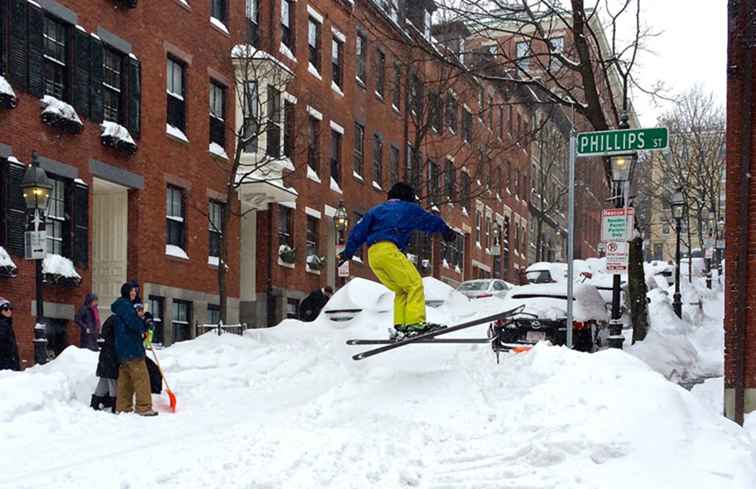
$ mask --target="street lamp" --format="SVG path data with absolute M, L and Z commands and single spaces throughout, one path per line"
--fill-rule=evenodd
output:
M 715 242 L 717 251 L 716 258 L 716 263 L 718 271 L 718 279 L 721 284 L 723 270 L 722 269 L 722 264 L 724 248 L 724 229 L 725 223 L 724 219 L 719 219 L 716 237 L 716 242 Z
M 42 266 L 46 251 L 45 213 L 48 203 L 49 195 L 53 187 L 48 178 L 45 171 L 39 165 L 37 153 L 33 152 L 31 165 L 28 166 L 21 185 L 27 209 L 32 216 L 28 222 L 28 230 L 25 234 L 26 244 L 26 259 L 35 261 L 36 274 L 36 322 L 34 333 L 35 360 L 39 365 L 47 362 L 47 344 L 44 317 L 44 307 L 42 273 Z
M 344 235 L 348 229 L 349 223 L 348 213 L 343 201 L 340 201 L 339 205 L 335 213 L 333 218 L 335 234 L 336 253 L 337 255 L 344 250 Z M 339 282 L 339 271 L 337 267 L 337 274 L 336 281 Z
M 715 243 L 714 236 L 716 221 L 716 212 L 710 208 L 708 212 L 707 221 L 707 239 L 704 240 L 705 248 L 706 278 L 706 284 L 708 289 L 711 289 L 712 285 L 712 261 L 714 254 Z
M 615 207 L 619 208 L 624 206 L 624 189 L 626 184 L 629 180 L 631 167 L 635 156 L 634 154 L 625 154 L 610 157 L 610 163 L 612 174 L 612 178 L 615 183 Z M 621 308 L 620 302 L 621 292 L 621 275 L 614 273 L 613 278 L 612 311 L 609 326 L 610 333 L 608 343 L 610 347 L 621 349 L 624 341 L 624 337 L 622 333 Z
M 675 292 L 673 298 L 673 309 L 678 318 L 682 318 L 682 307 L 680 289 L 681 236 L 681 230 L 682 220 L 685 209 L 685 203 L 681 187 L 672 194 L 671 204 L 672 214 L 676 224 L 676 259 L 675 282 Z

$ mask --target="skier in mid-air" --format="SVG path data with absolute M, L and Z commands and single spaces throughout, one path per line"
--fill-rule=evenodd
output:
M 336 257 L 339 265 L 350 259 L 365 242 L 368 246 L 368 262 L 372 270 L 380 282 L 395 293 L 394 310 L 394 327 L 398 337 L 425 333 L 440 326 L 426 323 L 424 290 L 421 276 L 403 252 L 409 242 L 412 232 L 416 230 L 430 234 L 439 232 L 446 241 L 455 239 L 455 233 L 439 215 L 424 210 L 417 202 L 414 189 L 408 183 L 398 182 L 388 191 L 388 200 L 370 209 L 355 226 L 351 231 L 344 251 Z

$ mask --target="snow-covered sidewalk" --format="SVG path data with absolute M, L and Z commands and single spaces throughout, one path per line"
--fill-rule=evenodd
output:
M 751 489 L 756 486 L 756 459 L 753 442 L 744 430 L 710 411 L 706 404 L 630 355 L 616 350 L 585 354 L 540 344 L 528 353 L 505 355 L 498 366 L 487 345 L 413 345 L 357 363 L 349 358 L 360 349 L 344 345 L 350 337 L 382 337 L 391 322 L 390 312 L 377 307 L 346 322 L 331 322 L 322 316 L 314 324 L 288 320 L 273 329 L 248 331 L 245 336 L 208 334 L 161 351 L 161 361 L 179 401 L 179 411 L 149 419 L 91 411 L 87 406 L 95 381 L 96 353 L 71 347 L 52 363 L 20 373 L 0 372 L 0 487 L 17 489 L 148 488 L 334 488 L 580 488 Z M 431 312 L 453 320 L 472 312 L 461 307 Z M 484 326 L 468 334 L 486 335 Z M 163 412 L 166 399 L 155 400 Z

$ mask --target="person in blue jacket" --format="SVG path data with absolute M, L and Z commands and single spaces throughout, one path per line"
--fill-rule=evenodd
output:
M 414 189 L 408 183 L 398 182 L 389 190 L 387 201 L 374 207 L 367 212 L 351 231 L 344 251 L 336 257 L 339 264 L 349 260 L 363 244 L 367 243 L 369 265 L 376 276 L 384 285 L 395 293 L 394 310 L 394 329 L 402 335 L 425 333 L 434 327 L 426 321 L 424 292 L 421 276 L 402 250 L 407 247 L 413 231 L 418 230 L 429 234 L 440 233 L 446 241 L 454 240 L 455 233 L 439 215 L 424 210 L 417 202 Z
M 147 327 L 143 318 L 139 317 L 135 308 L 135 304 L 138 299 L 138 286 L 133 282 L 126 282 L 121 289 L 121 297 L 111 305 L 111 311 L 116 318 L 115 327 L 115 345 L 116 355 L 119 362 L 116 403 L 116 413 L 133 412 L 143 416 L 154 416 L 158 413 L 152 410 L 152 404 L 149 377 L 145 361 L 146 354 L 143 342 Z M 134 397 L 136 397 L 136 406 L 134 406 Z

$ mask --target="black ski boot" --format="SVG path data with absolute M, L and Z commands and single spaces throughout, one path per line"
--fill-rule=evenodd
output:
M 105 397 L 97 396 L 93 394 L 91 398 L 90 406 L 93 410 L 97 411 L 101 410 L 106 406 L 105 403 L 107 398 Z

